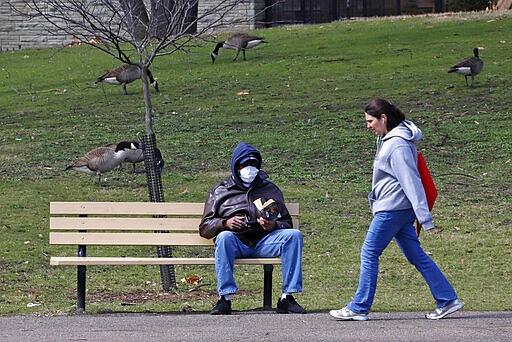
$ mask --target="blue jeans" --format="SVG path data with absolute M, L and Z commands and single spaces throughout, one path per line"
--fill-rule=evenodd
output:
M 368 313 L 373 303 L 378 277 L 379 257 L 390 242 L 393 237 L 402 252 L 410 263 L 414 265 L 424 278 L 430 289 L 432 295 L 436 301 L 437 307 L 444 307 L 457 298 L 455 291 L 436 264 L 421 248 L 414 226 L 415 215 L 412 209 L 381 212 L 376 213 L 371 223 L 361 250 L 361 263 L 359 285 L 353 300 L 346 305 L 352 311 L 363 314 Z
M 215 264 L 217 279 L 217 286 L 219 295 L 232 294 L 237 292 L 237 287 L 233 274 L 235 258 L 254 257 L 277 257 L 281 256 L 282 262 L 282 289 L 283 293 L 291 293 L 302 292 L 302 256 L 303 240 L 302 233 L 296 229 L 279 229 L 273 231 L 267 235 L 253 247 L 249 247 L 240 241 L 232 231 L 224 231 L 218 234 L 215 241 Z

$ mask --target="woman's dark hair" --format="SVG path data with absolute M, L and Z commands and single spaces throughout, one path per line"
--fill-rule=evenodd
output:
M 388 131 L 389 131 L 398 126 L 401 122 L 405 120 L 405 116 L 403 112 L 396 106 L 383 99 L 375 99 L 368 103 L 365 108 L 365 113 L 374 117 L 380 119 L 382 114 L 386 114 L 387 118 L 387 122 L 386 127 Z

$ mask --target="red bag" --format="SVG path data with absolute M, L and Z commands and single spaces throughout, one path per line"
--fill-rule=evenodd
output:
M 418 161 L 417 166 L 418 170 L 425 192 L 429 210 L 431 212 L 438 194 L 437 190 L 431 175 L 429 171 L 424 158 L 420 151 L 418 154 Z M 416 224 L 417 236 L 419 236 L 421 231 L 421 225 L 417 219 Z

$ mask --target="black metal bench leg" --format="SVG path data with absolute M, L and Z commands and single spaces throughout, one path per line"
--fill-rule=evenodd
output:
M 77 313 L 83 313 L 85 310 L 85 306 L 86 284 L 86 265 L 78 265 L 77 268 Z M 78 245 L 78 257 L 86 257 L 86 245 Z
M 263 306 L 263 310 L 272 310 L 272 279 L 273 265 L 269 264 L 267 264 L 263 266 L 264 270 L 264 287 Z

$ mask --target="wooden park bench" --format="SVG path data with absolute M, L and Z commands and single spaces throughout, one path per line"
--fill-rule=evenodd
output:
M 73 256 L 51 256 L 49 264 L 60 266 L 77 266 L 77 312 L 85 312 L 86 276 L 86 267 L 90 265 L 214 265 L 213 248 L 213 240 L 202 238 L 197 232 L 204 208 L 204 203 L 164 202 L 50 202 L 50 245 L 71 245 L 78 246 L 78 253 Z M 86 249 L 91 246 L 110 246 L 125 247 L 122 255 L 126 255 L 126 246 L 198 246 L 209 247 L 211 257 L 159 257 L 156 252 L 154 257 L 95 255 L 94 247 Z M 263 309 L 268 310 L 272 308 L 272 278 L 273 266 L 281 263 L 281 258 L 244 258 L 235 260 L 235 264 L 252 265 L 263 265 L 264 272 L 263 297 Z M 298 227 L 299 203 L 288 203 L 287 207 L 294 220 L 294 227 Z M 90 257 L 85 252 L 92 252 Z

